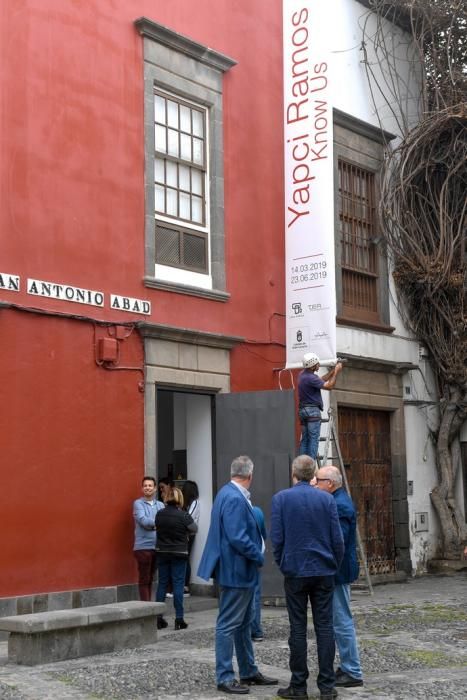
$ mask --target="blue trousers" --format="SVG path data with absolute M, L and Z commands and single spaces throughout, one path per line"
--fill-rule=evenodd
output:
M 216 676 L 217 684 L 221 684 L 234 679 L 235 675 L 233 668 L 233 654 L 234 646 L 241 678 L 247 678 L 255 675 L 258 671 L 254 657 L 253 644 L 251 638 L 251 627 L 254 611 L 253 604 L 254 588 L 243 588 L 221 587 L 219 595 L 219 611 L 216 624 L 215 650 L 216 658 Z
M 261 596 L 262 580 L 261 573 L 259 570 L 258 575 L 258 581 L 255 587 L 254 594 L 254 615 L 252 624 L 251 631 L 252 638 L 258 637 L 262 637 L 263 633 L 261 621 Z
M 317 576 L 298 578 L 286 577 L 284 583 L 285 594 L 290 626 L 290 634 L 289 639 L 291 680 L 290 685 L 297 689 L 306 690 L 309 673 L 307 663 L 307 616 L 308 600 L 310 601 L 316 638 L 319 672 L 317 678 L 318 689 L 323 693 L 330 692 L 335 684 L 334 661 L 335 649 L 332 602 L 333 602 L 334 576 Z
M 318 453 L 321 424 L 321 410 L 316 406 L 306 406 L 299 409 L 299 416 L 302 430 L 299 448 L 299 455 L 306 454 L 316 460 Z M 314 420 L 306 420 L 311 417 Z
M 333 599 L 333 623 L 335 635 L 335 639 L 339 653 L 341 670 L 355 678 L 362 679 L 362 674 L 359 653 L 352 613 L 350 607 L 350 584 L 337 584 L 334 590 Z
M 177 619 L 183 619 L 184 614 L 183 599 L 186 568 L 186 559 L 166 556 L 161 553 L 158 558 L 158 585 L 156 595 L 156 602 L 165 602 L 165 599 L 169 582 L 172 581 L 173 593 L 173 601 L 175 609 L 175 615 Z

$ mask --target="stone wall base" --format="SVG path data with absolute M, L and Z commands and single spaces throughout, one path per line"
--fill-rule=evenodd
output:
M 138 586 L 134 584 L 126 585 L 46 593 L 0 598 L 0 617 L 70 609 L 120 602 L 125 602 L 133 600 L 139 600 Z M 8 632 L 0 632 L 0 640 L 7 640 Z

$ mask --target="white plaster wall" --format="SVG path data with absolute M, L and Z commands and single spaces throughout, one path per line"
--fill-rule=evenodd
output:
M 389 71 L 381 68 L 375 53 L 372 39 L 376 35 L 377 27 L 374 14 L 360 3 L 355 0 L 332 0 L 321 5 L 326 9 L 330 40 L 331 62 L 335 87 L 334 96 L 334 106 L 345 112 L 376 126 L 381 126 L 386 130 L 396 135 L 400 134 L 397 115 L 397 98 L 401 98 L 405 115 L 411 123 L 417 123 L 419 110 L 419 82 L 411 60 L 414 55 L 414 49 L 407 34 L 390 22 L 384 22 L 384 34 L 386 45 L 394 58 L 396 71 L 400 77 L 396 80 Z M 367 60 L 375 77 L 369 82 L 364 62 L 364 53 L 361 42 L 364 41 Z M 389 108 L 378 86 L 382 87 L 391 104 Z
M 369 332 L 362 329 L 338 326 L 337 329 L 337 343 L 338 353 L 350 353 L 357 357 L 369 357 L 393 362 L 418 364 L 418 354 L 419 344 L 411 340 L 406 336 L 392 334 L 382 333 L 374 331 Z
M 207 585 L 205 581 L 195 576 L 202 553 L 209 528 L 211 511 L 213 499 L 212 484 L 212 440 L 211 417 L 211 397 L 206 395 L 186 394 L 186 436 L 187 458 L 187 478 L 197 482 L 200 494 L 200 514 L 199 529 L 194 542 L 191 558 L 192 573 L 191 578 L 192 582 Z
M 436 484 L 436 473 L 434 465 L 434 449 L 428 433 L 427 422 L 431 409 L 406 404 L 404 409 L 406 421 L 407 479 L 413 482 L 413 496 L 408 495 L 410 543 L 411 560 L 414 574 L 419 574 L 426 570 L 426 564 L 429 559 L 436 556 L 440 533 L 439 526 L 430 498 L 430 492 Z M 428 532 L 416 532 L 416 513 L 428 513 Z

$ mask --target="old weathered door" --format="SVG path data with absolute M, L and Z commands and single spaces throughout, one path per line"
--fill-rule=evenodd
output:
M 230 480 L 230 464 L 235 457 L 246 454 L 252 459 L 255 467 L 251 491 L 252 504 L 260 506 L 264 513 L 267 527 L 269 527 L 271 499 L 274 493 L 291 485 L 290 476 L 290 466 L 295 454 L 295 414 L 294 391 L 269 391 L 220 394 L 216 395 L 215 428 L 215 452 L 216 456 L 214 493 Z M 267 548 L 265 565 L 263 569 L 263 597 L 283 596 L 283 577 L 272 559 L 270 543 L 266 542 Z
M 369 572 L 374 575 L 395 572 L 395 555 L 392 492 L 392 476 L 390 434 L 390 414 L 384 411 L 339 407 L 338 412 L 338 430 L 339 440 L 352 498 L 358 511 L 358 522 L 361 536 L 367 556 Z

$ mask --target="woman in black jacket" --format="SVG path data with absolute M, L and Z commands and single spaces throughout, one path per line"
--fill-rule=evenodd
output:
M 169 582 L 172 581 L 173 591 L 173 600 L 176 614 L 175 629 L 185 629 L 187 625 L 183 618 L 183 600 L 184 586 L 188 554 L 188 536 L 197 532 L 197 526 L 190 515 L 183 510 L 183 496 L 181 490 L 175 487 L 169 487 L 166 491 L 164 499 L 166 507 L 159 511 L 156 516 L 155 523 L 157 533 L 156 546 L 159 576 L 156 597 L 156 602 L 164 602 Z M 168 623 L 162 616 L 158 616 L 157 625 L 159 629 L 167 627 Z

